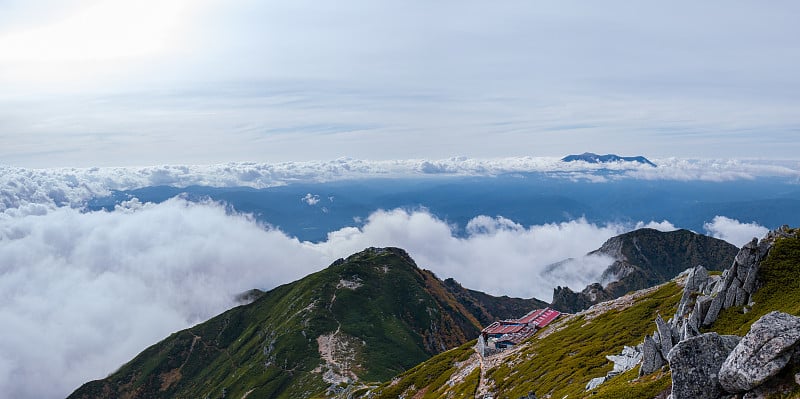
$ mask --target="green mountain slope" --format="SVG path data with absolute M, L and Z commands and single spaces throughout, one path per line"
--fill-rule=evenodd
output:
M 224 397 L 283 398 L 304 398 L 315 397 L 366 382 L 383 381 L 445 350 L 462 344 L 478 334 L 480 325 L 473 315 L 466 310 L 431 272 L 419 269 L 403 250 L 394 248 L 380 249 L 370 248 L 295 282 L 281 286 L 263 294 L 251 304 L 234 308 L 206 322 L 174 334 L 146 350 L 107 378 L 85 384 L 72 394 L 70 398 L 216 398 Z
M 666 232 L 645 228 L 613 237 L 589 255 L 606 255 L 616 260 L 603 273 L 602 280 L 611 282 L 605 285 L 595 284 L 589 286 L 581 292 L 574 292 L 566 287 L 559 287 L 554 290 L 552 306 L 560 311 L 575 312 L 605 300 L 616 298 L 630 292 L 666 282 L 688 268 L 702 264 L 708 270 L 720 271 L 730 266 L 738 250 L 735 246 L 722 240 L 695 233 L 688 230 L 679 230 Z
M 624 398 L 635 399 L 666 398 L 671 386 L 671 373 L 667 365 L 653 374 L 638 377 L 639 366 L 612 378 L 590 392 L 584 389 L 592 378 L 604 376 L 614 367 L 604 356 L 620 354 L 624 346 L 633 346 L 641 343 L 645 335 L 652 333 L 656 326 L 654 320 L 658 314 L 666 316 L 675 313 L 681 298 L 686 274 L 664 284 L 632 293 L 597 305 L 588 310 L 561 318 L 517 347 L 483 359 L 470 346 L 474 341 L 438 355 L 363 396 L 370 399 L 397 398 L 482 398 L 488 393 L 495 399 L 526 399 L 531 392 L 541 398 Z M 761 262 L 758 274 L 758 291 L 752 296 L 755 303 L 747 313 L 735 307 L 724 310 L 709 330 L 724 334 L 745 334 L 753 322 L 765 314 L 777 310 L 800 317 L 800 236 L 776 240 L 767 258 Z M 795 385 L 793 377 L 800 372 L 800 364 L 785 373 L 789 385 L 794 384 L 794 391 L 773 396 L 784 398 L 800 398 L 800 381 Z

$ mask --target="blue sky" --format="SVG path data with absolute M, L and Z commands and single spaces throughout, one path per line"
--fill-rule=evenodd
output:
M 343 156 L 368 159 L 443 158 L 458 155 L 483 158 L 515 156 L 556 156 L 587 151 L 667 157 L 799 159 L 800 147 L 800 88 L 799 3 L 789 1 L 761 2 L 564 2 L 392 1 L 287 2 L 244 0 L 36 1 L 0 0 L 0 164 L 30 167 L 143 166 L 157 164 L 204 164 L 237 161 L 272 162 L 334 159 Z

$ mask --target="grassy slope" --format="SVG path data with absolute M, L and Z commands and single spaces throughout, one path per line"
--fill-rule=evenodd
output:
M 640 343 L 645 335 L 655 330 L 654 317 L 659 312 L 666 318 L 675 312 L 682 290 L 676 283 L 669 283 L 639 299 L 629 308 L 607 312 L 588 322 L 582 316 L 566 322 L 564 328 L 542 339 L 534 338 L 525 343 L 519 353 L 508 358 L 498 367 L 488 370 L 488 375 L 494 382 L 495 398 L 516 399 L 532 391 L 541 397 L 549 394 L 553 398 L 561 398 L 567 395 L 571 398 L 652 398 L 667 389 L 671 383 L 671 375 L 668 369 L 638 379 L 638 367 L 611 379 L 592 392 L 585 392 L 584 387 L 591 378 L 602 376 L 612 369 L 612 364 L 605 359 L 605 355 L 618 354 L 624 345 L 635 345 Z M 765 262 L 761 264 L 759 277 L 761 286 L 753 298 L 756 303 L 749 313 L 733 308 L 723 311 L 712 329 L 721 334 L 744 335 L 754 321 L 770 311 L 777 310 L 800 316 L 800 255 L 800 238 L 778 239 Z M 399 376 L 394 386 L 386 385 L 379 390 L 376 398 L 396 397 L 396 393 L 435 392 L 444 398 L 451 392 L 473 390 L 476 382 L 472 381 L 450 387 L 440 386 L 457 368 L 455 363 L 467 358 L 465 352 L 450 351 L 443 354 Z M 799 366 L 784 373 L 788 383 L 799 370 Z M 782 397 L 800 397 L 800 387 L 794 386 L 793 391 Z
M 515 358 L 492 370 L 488 374 L 495 384 L 496 398 L 518 398 L 532 391 L 540 396 L 551 394 L 553 398 L 572 397 L 581 397 L 584 393 L 584 388 L 590 379 L 604 375 L 612 369 L 612 364 L 605 359 L 606 355 L 619 354 L 624 345 L 632 346 L 641 342 L 645 334 L 654 329 L 653 321 L 658 312 L 665 315 L 674 313 L 682 292 L 681 287 L 671 281 L 650 294 L 640 299 L 631 307 L 621 310 L 610 310 L 591 320 L 579 317 L 568 322 L 565 328 L 540 340 L 533 339 Z
M 87 383 L 71 396 L 77 398 L 116 397 L 214 398 L 223 396 L 240 398 L 247 393 L 256 398 L 297 398 L 317 396 L 327 387 L 316 368 L 321 364 L 316 337 L 336 331 L 355 338 L 356 374 L 365 381 L 382 381 L 419 363 L 445 348 L 459 345 L 478 333 L 477 321 L 462 308 L 452 296 L 441 296 L 445 289 L 432 273 L 416 268 L 410 259 L 393 253 L 365 251 L 331 267 L 270 291 L 251 304 L 232 309 L 206 322 L 174 334 L 149 348 L 106 379 Z M 363 285 L 355 291 L 337 286 L 342 279 L 361 281 Z
M 506 359 L 501 366 L 487 370 L 488 377 L 493 380 L 496 399 L 507 398 L 516 399 L 532 391 L 541 396 L 550 393 L 553 398 L 570 397 L 581 397 L 584 393 L 583 387 L 591 378 L 605 375 L 613 366 L 603 356 L 619 353 L 624 345 L 636 345 L 656 327 L 653 321 L 657 313 L 674 314 L 683 289 L 675 283 L 667 283 L 626 309 L 609 311 L 591 320 L 581 316 L 568 321 L 561 330 L 541 339 L 533 338 L 516 354 Z M 410 397 L 419 392 L 424 392 L 424 397 L 460 397 L 461 392 L 474 392 L 465 397 L 474 397 L 477 375 L 451 387 L 441 386 L 458 368 L 456 363 L 465 360 L 470 354 L 465 346 L 455 350 L 443 353 L 403 374 L 392 384 L 386 384 L 376 391 L 375 398 L 393 398 L 404 391 Z M 635 395 L 663 389 L 665 379 L 627 384 L 626 396 L 615 397 L 649 397 Z M 608 393 L 599 389 L 598 394 L 614 397 L 617 392 L 609 388 Z M 666 385 L 670 381 L 667 374 Z
M 421 393 L 418 399 L 432 399 L 444 397 L 443 392 L 449 388 L 445 383 L 449 380 L 452 375 L 458 371 L 460 362 L 464 362 L 471 356 L 475 354 L 473 347 L 476 341 L 472 341 L 459 347 L 440 354 L 400 375 L 396 381 L 386 383 L 376 391 L 374 399 L 387 399 L 398 398 L 404 393 Z M 472 398 L 477 387 L 479 368 L 465 379 L 463 383 L 451 391 L 449 398 Z

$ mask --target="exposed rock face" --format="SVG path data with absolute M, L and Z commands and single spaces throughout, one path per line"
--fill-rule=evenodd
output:
M 772 379 L 789 365 L 800 364 L 800 318 L 777 312 L 770 313 L 754 323 L 744 340 L 734 336 L 719 336 L 715 333 L 699 334 L 701 325 L 708 326 L 714 322 L 723 308 L 746 306 L 742 310 L 746 312 L 751 305 L 751 297 L 758 287 L 757 276 L 761 262 L 766 258 L 777 237 L 794 237 L 796 233 L 785 226 L 768 234 L 760 241 L 754 239 L 740 250 L 729 269 L 725 269 L 722 276 L 710 276 L 701 265 L 686 272 L 684 291 L 675 316 L 666 323 L 659 315 L 656 320 L 656 331 L 652 337 L 646 336 L 639 348 L 643 355 L 640 376 L 659 370 L 662 353 L 667 353 L 673 378 L 672 399 L 691 398 L 733 398 L 732 394 L 745 398 L 764 397 L 764 393 L 775 389 L 776 380 Z
M 779 373 L 789 362 L 800 340 L 800 318 L 782 312 L 773 312 L 764 316 L 753 324 L 750 330 L 723 363 L 719 373 L 719 382 L 726 391 L 733 393 L 739 393 L 753 389 Z
M 716 399 L 725 394 L 718 380 L 718 373 L 723 363 L 739 342 L 740 337 L 734 336 L 721 336 L 712 332 L 686 339 L 680 342 L 669 352 L 668 359 L 672 373 L 672 399 Z

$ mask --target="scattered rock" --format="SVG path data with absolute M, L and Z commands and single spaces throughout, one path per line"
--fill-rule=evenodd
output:
M 624 346 L 621 355 L 609 355 L 605 357 L 614 364 L 613 370 L 609 373 L 608 377 L 623 373 L 633 368 L 642 361 L 642 354 L 634 348 L 629 346 Z
M 673 346 L 673 333 L 670 327 L 663 319 L 659 313 L 656 319 L 656 323 L 658 332 L 660 339 L 660 348 L 661 354 L 665 359 Z
M 641 364 L 639 375 L 642 376 L 650 374 L 661 368 L 666 363 L 657 347 L 655 341 L 649 336 L 645 336 L 644 342 L 642 344 L 642 366 Z
M 724 394 L 718 380 L 717 375 L 722 364 L 730 353 L 738 343 L 741 338 L 734 336 L 721 336 L 715 333 L 711 332 L 679 342 L 668 354 L 668 359 L 672 373 L 672 399 L 716 399 Z
M 706 283 L 709 277 L 708 271 L 701 265 L 698 265 L 691 270 L 687 277 L 685 290 L 692 292 L 697 292 L 701 290 L 702 285 Z
M 725 293 L 717 293 L 716 297 L 712 292 L 712 299 L 705 317 L 704 317 L 702 325 L 706 327 L 712 325 L 716 320 L 718 316 L 720 311 L 722 310 L 725 297 Z M 717 286 L 724 285 L 724 281 L 721 281 Z
M 594 389 L 609 379 L 617 375 L 632 369 L 642 361 L 642 353 L 636 348 L 628 346 L 624 346 L 620 355 L 607 355 L 606 359 L 614 363 L 612 371 L 608 372 L 606 376 L 594 378 L 587 384 L 585 389 L 588 391 Z
M 681 319 L 688 315 L 692 310 L 694 306 L 694 300 L 698 294 L 702 292 L 705 285 L 707 284 L 709 276 L 708 271 L 703 266 L 699 265 L 694 268 L 690 269 L 685 281 L 686 281 L 684 289 L 678 308 L 676 315 L 676 319 Z
M 697 299 L 694 308 L 690 316 L 691 321 L 698 329 L 704 322 L 706 315 L 707 315 L 712 304 L 713 298 L 709 296 L 702 296 Z
M 585 388 L 586 392 L 592 390 L 596 388 L 606 381 L 609 378 L 605 376 L 603 377 L 597 377 L 590 380 L 587 384 Z
M 753 389 L 779 373 L 789 362 L 800 339 L 800 318 L 781 312 L 771 312 L 754 323 L 749 331 L 723 363 L 719 373 L 719 382 L 726 391 L 733 393 L 739 393 Z

